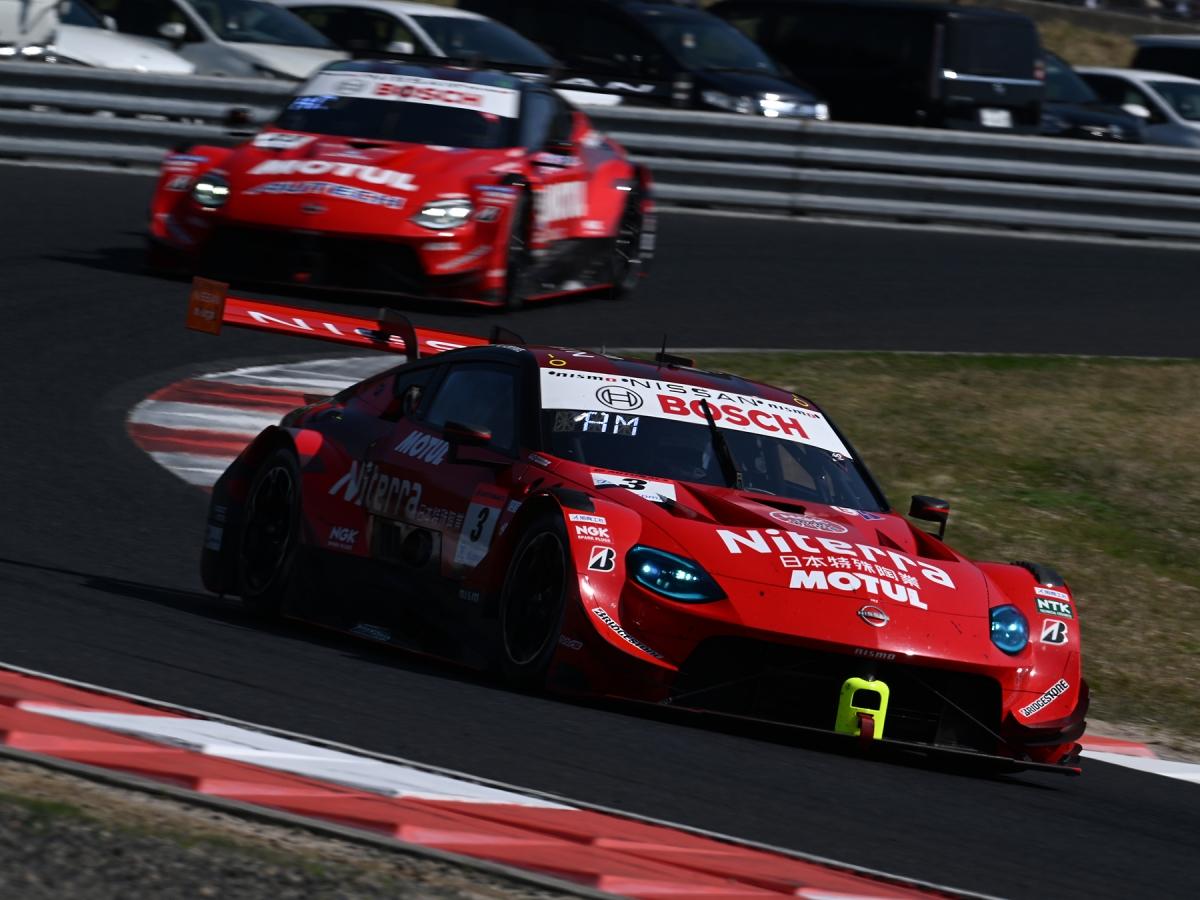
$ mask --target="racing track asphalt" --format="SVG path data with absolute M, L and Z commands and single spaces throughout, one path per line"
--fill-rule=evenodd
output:
M 1078 780 L 1039 774 L 989 779 L 854 758 L 513 693 L 438 665 L 297 629 L 256 627 L 229 604 L 201 593 L 195 568 L 206 498 L 156 465 L 125 438 L 122 419 L 138 398 L 182 376 L 251 362 L 329 354 L 330 348 L 234 331 L 217 340 L 181 329 L 183 286 L 134 275 L 146 179 L 0 167 L 3 227 L 0 249 L 0 368 L 4 393 L 0 448 L 4 525 L 0 533 L 0 660 L 564 795 L 966 888 L 1013 897 L 1200 896 L 1200 870 L 1190 862 L 1200 825 L 1195 786 L 1093 762 Z M 1049 310 L 1046 292 L 1030 297 L 1035 286 L 1062 279 L 1088 298 L 1057 314 L 1100 330 L 1030 328 L 1042 350 L 1184 353 L 1193 313 L 1162 299 L 1155 314 L 1171 317 L 1171 329 L 1141 328 L 1083 311 L 1117 310 L 1133 295 L 1144 305 L 1191 280 L 1195 257 L 1185 253 L 1126 250 L 669 215 L 655 291 L 627 306 L 564 304 L 515 318 L 514 326 L 545 340 L 629 343 L 666 325 L 690 343 L 787 343 L 1030 350 L 1013 323 Z M 762 299 L 773 281 L 807 268 L 814 283 L 841 285 L 842 300 L 821 302 L 811 286 L 798 301 Z M 826 332 L 745 325 L 741 318 L 755 307 L 783 322 L 788 303 L 801 301 Z M 752 299 L 727 308 L 718 293 L 736 280 L 712 257 L 718 247 L 749 264 Z M 966 272 L 985 257 L 992 261 L 958 291 L 934 287 L 947 270 Z M 922 333 L 890 298 L 894 291 L 927 311 Z M 1021 313 L 999 308 L 997 291 L 1022 296 Z M 992 324 L 964 331 L 970 309 Z M 665 299 L 691 283 L 698 294 Z

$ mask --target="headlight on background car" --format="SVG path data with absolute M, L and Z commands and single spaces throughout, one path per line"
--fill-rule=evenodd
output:
M 192 189 L 191 196 L 196 203 L 203 207 L 212 209 L 222 206 L 228 201 L 230 190 L 228 181 L 221 175 L 213 173 L 208 173 L 198 177 Z
M 1007 654 L 1015 654 L 1024 649 L 1028 642 L 1029 632 L 1028 622 L 1019 609 L 1011 605 L 1003 605 L 990 609 L 990 634 L 993 644 Z
M 711 602 L 725 598 L 725 594 L 717 583 L 697 562 L 663 551 L 637 544 L 628 552 L 626 563 L 628 572 L 635 582 L 652 591 L 673 600 L 692 603 Z
M 418 214 L 412 217 L 413 222 L 423 227 L 435 230 L 447 230 L 463 225 L 469 220 L 473 210 L 473 206 L 470 200 L 464 198 L 433 201 L 425 204 Z
M 711 90 L 702 92 L 702 99 L 708 105 L 743 114 L 761 115 L 768 118 L 785 117 L 812 118 L 826 121 L 829 117 L 829 108 L 827 104 L 819 102 L 805 102 L 776 93 L 765 92 L 756 96 L 737 96 Z

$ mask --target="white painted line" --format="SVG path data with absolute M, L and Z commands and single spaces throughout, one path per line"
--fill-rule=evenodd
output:
M 33 702 L 19 702 L 22 710 L 88 725 L 216 757 L 316 779 L 391 797 L 476 803 L 506 804 L 547 809 L 568 809 L 572 807 L 522 793 L 492 788 L 478 783 L 275 736 L 221 722 L 165 716 L 105 712 L 88 709 L 73 709 Z
M 1153 774 L 1160 775 L 1193 783 L 1200 784 L 1200 764 L 1132 756 L 1121 754 L 1099 751 L 1086 750 L 1081 753 L 1084 757 Z
M 191 484 L 203 487 L 211 487 L 234 459 L 235 455 L 208 455 L 180 452 L 153 451 L 149 455 L 158 463 Z
M 339 357 L 317 359 L 300 363 L 252 366 L 201 376 L 202 379 L 241 384 L 259 384 L 279 387 L 294 388 L 301 392 L 315 388 L 324 388 L 336 391 L 365 378 L 401 364 L 397 357 L 378 354 L 367 356 Z
M 282 414 L 275 412 L 261 413 L 242 407 L 190 403 L 173 401 L 144 401 L 131 412 L 129 421 L 136 424 L 148 424 L 172 429 L 203 430 L 254 436 L 267 427 L 279 423 Z

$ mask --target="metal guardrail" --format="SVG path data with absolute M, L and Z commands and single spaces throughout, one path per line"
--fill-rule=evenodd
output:
M 791 120 L 769 120 L 737 115 L 630 107 L 590 107 L 589 116 L 653 171 L 659 201 L 682 206 L 941 223 L 1200 241 L 1200 152 L 1036 137 Z M 155 168 L 166 150 L 195 143 L 233 145 L 270 118 L 295 86 L 288 82 L 139 74 L 40 64 L 0 63 L 0 158 L 67 162 L 140 169 Z M 234 131 L 224 123 L 230 107 L 244 107 L 250 123 Z

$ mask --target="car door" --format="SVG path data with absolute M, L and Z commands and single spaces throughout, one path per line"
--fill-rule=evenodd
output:
M 1145 127 L 1145 138 L 1148 143 L 1155 143 L 1160 134 L 1165 131 L 1178 131 L 1178 126 L 1174 123 L 1158 97 L 1152 95 L 1134 83 L 1124 78 L 1108 75 L 1086 74 L 1085 80 L 1105 103 L 1123 108 L 1140 107 L 1150 114 L 1146 117 L 1141 117 Z
M 379 557 L 410 567 L 418 583 L 444 596 L 485 560 L 515 488 L 511 473 L 523 439 L 520 367 L 491 361 L 466 361 L 442 366 L 431 392 L 426 385 L 418 388 L 424 395 L 402 404 L 412 412 L 399 418 L 388 440 L 378 442 L 370 453 L 382 483 L 369 502 L 378 520 L 371 525 Z
M 589 201 L 588 171 L 576 140 L 573 108 L 553 91 L 534 89 L 526 95 L 522 123 L 522 143 L 530 154 L 534 198 L 533 245 L 539 247 L 556 242 L 577 231 L 583 219 L 588 215 Z

